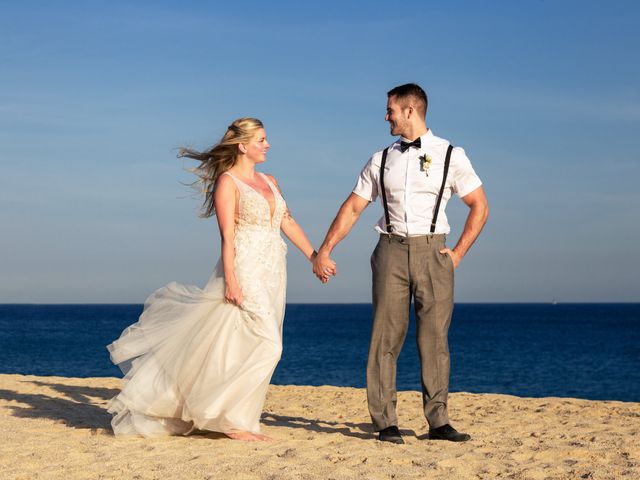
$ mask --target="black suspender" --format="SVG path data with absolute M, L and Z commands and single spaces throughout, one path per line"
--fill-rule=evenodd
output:
M 380 171 L 380 182 L 383 204 L 384 211 L 385 217 L 386 230 L 389 234 L 392 233 L 392 226 L 391 226 L 389 213 L 386 195 L 386 191 L 384 183 L 384 172 L 387 155 L 388 151 L 388 147 L 383 150 Z
M 447 177 L 449 168 L 451 155 L 453 148 L 451 144 L 448 147 L 445 159 L 443 178 L 441 186 L 438 197 L 436 203 L 433 215 L 430 232 L 433 234 L 435 231 L 437 219 L 441 202 L 443 195 Z
M 441 202 L 445 188 L 453 146 L 449 144 L 445 159 L 443 177 L 441 187 L 438 195 L 433 214 L 433 217 L 430 230 L 431 234 L 435 233 L 436 224 Z M 392 229 L 388 207 L 385 185 L 384 184 L 384 171 L 388 152 L 388 148 L 385 148 L 382 153 L 382 157 L 380 171 L 380 184 L 385 218 L 386 230 L 388 234 L 392 233 Z

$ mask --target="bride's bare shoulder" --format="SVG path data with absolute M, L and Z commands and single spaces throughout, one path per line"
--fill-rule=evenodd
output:
M 218 194 L 228 194 L 239 191 L 238 190 L 236 183 L 231 175 L 225 172 L 219 176 L 216 180 L 215 189 Z

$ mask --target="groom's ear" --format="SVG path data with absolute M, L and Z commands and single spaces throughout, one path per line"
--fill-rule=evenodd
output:
M 416 115 L 417 113 L 415 106 L 411 103 L 407 103 L 404 109 L 406 112 L 407 118 L 411 118 L 412 115 Z

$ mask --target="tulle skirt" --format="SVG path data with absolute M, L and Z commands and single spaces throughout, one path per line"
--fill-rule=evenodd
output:
M 195 429 L 229 433 L 237 431 L 260 432 L 259 420 L 270 380 L 282 352 L 282 321 L 284 314 L 284 251 L 278 238 L 280 270 L 265 266 L 266 271 L 261 272 L 259 263 L 245 273 L 243 289 L 245 300 L 241 307 L 224 302 L 224 282 L 221 261 L 205 289 L 173 282 L 156 291 L 147 299 L 140 320 L 126 329 L 119 339 L 108 346 L 112 361 L 120 367 L 125 375 L 121 393 L 111 400 L 108 411 L 113 414 L 112 424 L 115 435 L 141 435 L 145 436 L 187 434 Z M 268 276 L 269 281 L 255 281 Z

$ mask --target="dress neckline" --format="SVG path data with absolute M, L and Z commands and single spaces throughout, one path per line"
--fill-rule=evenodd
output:
M 249 184 L 245 182 L 238 177 L 234 175 L 227 171 L 222 173 L 231 176 L 235 180 L 241 183 L 247 187 L 252 191 L 262 198 L 267 204 L 270 212 L 270 224 L 273 225 L 273 219 L 277 206 L 277 202 L 276 193 L 274 187 L 266 175 L 261 172 L 257 172 L 265 181 L 269 187 L 273 197 L 273 210 L 269 199 Z

